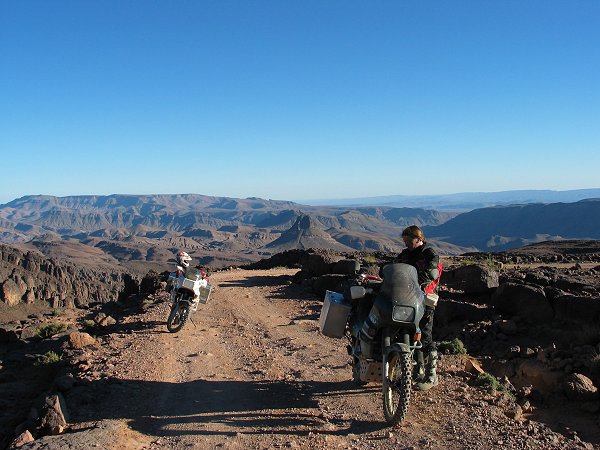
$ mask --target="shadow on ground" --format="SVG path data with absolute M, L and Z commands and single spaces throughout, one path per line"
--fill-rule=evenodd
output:
M 324 417 L 319 408 L 319 399 L 327 397 L 361 395 L 378 392 L 377 388 L 358 388 L 352 382 L 266 381 L 197 380 L 185 383 L 149 382 L 130 380 L 109 379 L 93 382 L 81 388 L 82 397 L 76 387 L 66 398 L 75 413 L 71 418 L 71 422 L 91 422 L 106 419 L 130 419 L 129 426 L 142 433 L 159 436 L 202 435 L 233 435 L 238 433 L 257 434 L 265 433 L 306 435 L 310 432 L 341 435 L 374 431 L 386 427 L 382 421 L 360 421 Z M 171 426 L 179 424 L 187 424 L 188 432 Z M 110 405 L 120 405 L 111 410 Z

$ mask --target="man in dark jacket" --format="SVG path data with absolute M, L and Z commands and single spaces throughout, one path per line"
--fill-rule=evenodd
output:
M 410 264 L 417 269 L 419 284 L 426 294 L 425 307 L 425 314 L 419 324 L 422 332 L 422 340 L 423 345 L 420 364 L 420 369 L 424 372 L 419 374 L 415 386 L 416 390 L 427 390 L 439 383 L 436 372 L 438 356 L 437 347 L 432 335 L 433 318 L 437 299 L 436 290 L 440 275 L 440 259 L 436 252 L 427 244 L 422 230 L 414 225 L 404 229 L 402 233 L 403 240 L 407 248 L 400 253 L 396 262 Z

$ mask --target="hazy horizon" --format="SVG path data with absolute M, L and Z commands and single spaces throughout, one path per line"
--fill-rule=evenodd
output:
M 521 198 L 525 199 L 533 195 L 541 198 L 547 196 L 560 197 L 568 201 L 590 198 L 587 193 L 600 195 L 600 188 L 586 188 L 571 190 L 554 190 L 550 189 L 536 190 L 515 190 L 488 192 L 464 192 L 422 195 L 412 195 L 394 194 L 379 196 L 340 198 L 300 199 L 301 200 L 269 197 L 257 197 L 265 200 L 288 201 L 309 206 L 362 205 L 384 205 L 383 201 L 391 202 L 403 199 L 409 203 L 421 200 L 436 201 L 455 198 L 462 201 L 483 201 L 493 198 L 508 201 L 517 201 Z M 55 196 L 48 194 L 30 194 L 0 203 L 1 206 L 24 197 L 36 196 L 65 197 L 80 197 L 125 196 L 145 196 L 194 195 L 209 195 L 204 193 L 182 192 L 180 193 L 150 193 L 138 194 L 124 193 L 102 194 L 75 194 L 63 196 Z M 218 197 L 240 199 L 257 198 L 256 196 L 242 197 L 233 197 L 214 195 Z M 567 200 L 571 198 L 575 200 Z

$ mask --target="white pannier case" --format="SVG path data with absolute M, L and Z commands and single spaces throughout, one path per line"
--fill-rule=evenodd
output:
M 207 303 L 212 289 L 212 287 L 205 278 L 202 278 L 202 273 L 200 270 L 193 268 L 189 268 L 179 277 L 179 286 L 193 291 L 195 295 L 194 300 L 203 303 Z
M 351 305 L 345 302 L 344 296 L 340 293 L 329 291 L 326 292 L 321 311 L 319 322 L 319 329 L 322 334 L 329 337 L 340 338 L 344 336 L 345 334 L 346 323 L 351 311 Z

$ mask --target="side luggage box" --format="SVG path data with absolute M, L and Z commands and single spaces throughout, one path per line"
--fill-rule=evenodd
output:
M 330 291 L 326 291 L 319 319 L 319 329 L 322 335 L 334 338 L 342 338 L 345 334 L 346 323 L 351 311 L 351 305 L 345 302 L 344 297 L 341 293 Z

